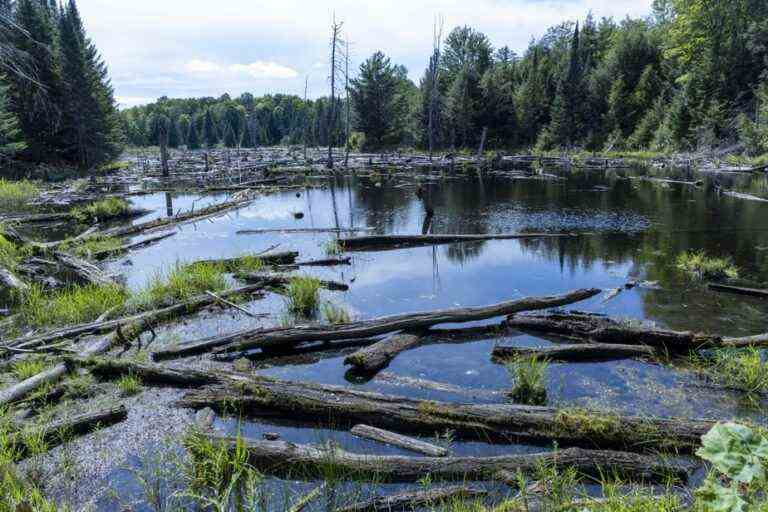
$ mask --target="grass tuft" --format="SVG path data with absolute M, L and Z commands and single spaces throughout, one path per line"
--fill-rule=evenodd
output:
M 182 264 L 177 263 L 167 272 L 157 272 L 150 280 L 144 289 L 140 291 L 132 298 L 131 305 L 133 309 L 149 309 L 162 305 L 182 301 L 203 293 L 207 290 L 214 292 L 224 290 L 227 286 L 227 282 L 221 268 L 217 265 L 209 263 Z
M 759 349 L 752 347 L 741 350 L 737 349 L 727 349 L 717 350 L 713 352 L 711 359 L 696 359 L 695 364 L 704 366 L 704 370 L 710 378 L 721 385 L 743 391 L 748 394 L 762 394 L 768 392 L 768 365 Z
M 99 316 L 111 309 L 120 309 L 124 307 L 128 296 L 126 291 L 118 285 L 92 285 L 81 287 L 74 287 L 54 292 L 45 291 L 39 285 L 32 285 L 27 293 L 22 297 L 19 309 L 22 321 L 28 326 L 37 328 L 46 327 L 52 327 L 83 323 L 96 320 Z
M 514 384 L 509 395 L 515 402 L 528 405 L 542 405 L 546 404 L 547 398 L 547 393 L 545 384 L 545 380 L 549 364 L 548 360 L 542 360 L 534 355 L 529 357 L 520 357 L 510 360 L 506 364 L 507 369 Z
M 308 317 L 314 315 L 318 309 L 319 299 L 320 281 L 316 278 L 305 276 L 292 278 L 286 290 L 288 309 L 291 313 Z
M 41 358 L 29 358 L 17 361 L 12 365 L 11 370 L 14 376 L 20 381 L 22 381 L 36 375 L 44 370 L 47 366 L 45 360 Z
M 14 270 L 20 261 L 22 255 L 22 251 L 9 241 L 0 233 L 0 267 L 3 267 L 9 270 Z
M 123 199 L 115 197 L 111 197 L 90 204 L 86 206 L 78 207 L 74 208 L 71 212 L 76 219 L 81 222 L 88 222 L 114 218 L 121 216 L 128 212 L 130 206 L 128 202 Z
M 108 251 L 112 252 L 116 252 L 122 247 L 122 243 L 118 238 L 106 236 L 94 236 L 79 242 L 65 244 L 65 249 L 82 258 L 93 258 L 95 254 Z
M 703 279 L 713 279 L 736 278 L 739 276 L 739 271 L 730 258 L 722 258 L 710 257 L 703 251 L 693 251 L 680 254 L 677 258 L 677 268 Z
M 328 322 L 333 325 L 350 323 L 351 319 L 349 312 L 343 307 L 328 302 L 322 303 L 322 311 L 323 315 Z
M 137 376 L 133 374 L 129 374 L 121 377 L 115 382 L 117 386 L 123 396 L 132 396 L 137 394 L 141 391 L 142 385 L 141 379 Z
M 336 256 L 340 255 L 344 252 L 343 249 L 337 240 L 331 239 L 324 242 L 323 247 L 324 253 L 328 256 Z
M 18 181 L 11 181 L 0 178 L 0 210 L 11 211 L 23 209 L 31 201 L 38 196 L 39 190 L 36 185 L 26 180 Z

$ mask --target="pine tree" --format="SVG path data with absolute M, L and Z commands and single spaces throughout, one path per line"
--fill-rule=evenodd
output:
M 25 149 L 26 145 L 21 139 L 21 134 L 15 114 L 8 109 L 7 94 L 6 87 L 2 85 L 2 77 L 0 77 L 0 157 L 12 157 L 21 150 Z
M 175 126 L 177 133 L 177 137 L 180 146 L 187 146 L 188 142 L 188 136 L 190 129 L 191 121 L 189 115 L 185 114 L 181 114 L 176 121 Z
M 350 82 L 350 99 L 356 113 L 356 129 L 363 132 L 366 137 L 366 146 L 374 149 L 397 144 L 402 136 L 402 128 L 404 112 L 398 88 L 399 80 L 389 59 L 382 52 L 376 52 L 360 66 L 359 76 Z
M 213 148 L 219 141 L 218 132 L 210 109 L 207 109 L 204 115 L 202 129 L 202 140 L 207 148 Z
M 187 148 L 191 150 L 195 150 L 200 149 L 201 145 L 200 138 L 198 132 L 197 126 L 197 122 L 193 120 L 189 125 L 189 130 L 187 136 Z
M 224 130 L 223 142 L 225 147 L 230 148 L 235 148 L 237 145 L 237 141 L 235 132 L 230 123 L 226 122 Z
M 551 121 L 548 132 L 551 139 L 551 143 L 557 146 L 567 146 L 572 144 L 580 133 L 579 96 L 581 89 L 582 65 L 581 61 L 579 27 L 578 22 L 573 34 L 566 72 L 558 82 L 556 96 L 552 105 Z

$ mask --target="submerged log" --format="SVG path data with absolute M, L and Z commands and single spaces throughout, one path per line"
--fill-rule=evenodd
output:
M 623 359 L 638 357 L 654 357 L 657 353 L 653 348 L 639 345 L 589 344 L 574 344 L 570 345 L 557 345 L 550 347 L 524 347 L 496 346 L 493 350 L 493 357 L 497 359 L 505 359 L 517 357 L 535 356 L 539 358 L 552 361 L 573 362 L 596 361 Z
M 650 456 L 622 452 L 573 448 L 555 452 L 487 457 L 420 457 L 367 455 L 348 452 L 338 448 L 295 444 L 283 441 L 244 440 L 250 462 L 258 469 L 271 474 L 289 475 L 293 478 L 322 478 L 322 471 L 330 465 L 337 474 L 344 474 L 349 479 L 353 479 L 381 482 L 415 482 L 427 474 L 437 479 L 468 481 L 496 481 L 498 471 L 533 473 L 543 465 L 555 467 L 559 469 L 574 468 L 580 476 L 590 476 L 599 477 L 605 474 L 617 474 L 638 481 L 664 481 L 669 478 L 685 481 L 692 468 L 691 464 Z M 237 440 L 213 437 L 234 446 Z
M 338 243 L 341 248 L 348 251 L 382 250 L 433 245 L 494 240 L 573 237 L 577 235 L 569 234 L 543 233 L 516 233 L 514 234 L 497 234 L 475 235 L 462 234 L 426 235 L 381 235 L 339 239 Z
M 531 315 L 516 315 L 508 317 L 510 327 L 524 331 L 548 333 L 579 340 L 586 340 L 597 343 L 614 344 L 641 345 L 666 350 L 672 353 L 686 353 L 692 350 L 722 345 L 722 340 L 719 336 L 688 332 L 681 332 L 647 327 L 633 326 L 624 322 L 601 316 L 576 313 L 563 314 Z
M 610 448 L 638 451 L 673 449 L 688 453 L 700 446 L 700 437 L 714 425 L 713 421 L 625 416 L 602 412 L 503 404 L 462 404 L 412 399 L 323 384 L 292 382 L 260 378 L 248 383 L 211 387 L 188 392 L 176 403 L 180 406 L 195 409 L 210 407 L 223 413 L 236 413 L 257 417 L 274 418 L 316 426 L 321 422 L 332 428 L 346 428 L 361 423 L 398 432 L 433 435 L 451 428 L 460 439 L 491 440 L 503 443 L 524 441 L 538 443 Z
M 768 298 L 768 290 L 743 287 L 726 285 L 717 283 L 708 283 L 708 288 L 715 291 L 725 292 L 744 295 L 764 298 Z
M 469 397 L 475 399 L 480 398 L 490 400 L 498 400 L 505 393 L 489 389 L 473 388 L 463 387 L 448 383 L 429 380 L 420 378 L 398 375 L 385 371 L 377 374 L 373 379 L 376 383 L 389 385 L 393 386 L 414 388 L 435 391 Z
M 600 289 L 582 289 L 563 294 L 543 297 L 531 297 L 485 306 L 448 309 L 397 315 L 333 326 L 305 326 L 264 331 L 254 330 L 244 331 L 237 335 L 227 337 L 223 340 L 210 339 L 204 342 L 209 347 L 222 347 L 216 352 L 233 352 L 312 341 L 328 341 L 371 337 L 404 330 L 424 329 L 435 325 L 447 323 L 460 323 L 491 318 L 524 311 L 541 310 L 573 303 L 590 298 L 600 293 Z
M 434 457 L 443 457 L 448 455 L 447 449 L 424 441 L 367 425 L 360 424 L 354 426 L 350 432 L 356 436 L 370 439 Z
M 235 277 L 248 283 L 261 285 L 265 288 L 275 288 L 282 289 L 288 287 L 294 277 L 277 274 L 253 273 L 236 273 Z M 323 280 L 318 280 L 321 287 L 333 291 L 348 291 L 349 287 L 347 284 L 333 281 Z
M 403 351 L 416 347 L 421 342 L 421 336 L 417 334 L 411 334 L 403 333 L 386 338 L 372 345 L 363 348 L 345 358 L 344 364 L 353 366 L 355 370 L 364 373 L 374 373 L 386 367 L 393 358 Z
M 390 495 L 376 497 L 369 500 L 356 503 L 336 509 L 336 512 L 409 512 L 427 506 L 436 505 L 448 501 L 452 502 L 458 499 L 475 499 L 487 495 L 487 491 L 475 487 L 465 486 L 446 486 L 436 488 L 408 491 Z

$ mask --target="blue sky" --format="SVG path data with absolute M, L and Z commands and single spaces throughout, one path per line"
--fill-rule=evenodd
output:
M 123 107 L 149 102 L 164 94 L 171 97 L 216 96 L 228 92 L 234 96 L 246 91 L 256 94 L 285 92 L 303 95 L 305 78 L 309 76 L 309 93 L 312 98 L 327 92 L 328 32 L 333 13 L 344 23 L 345 36 L 350 41 L 351 67 L 355 67 L 374 51 L 381 49 L 395 62 L 406 66 L 415 81 L 421 75 L 431 49 L 432 24 L 436 15 L 443 15 L 446 33 L 454 26 L 468 24 L 486 33 L 496 47 L 507 45 L 518 52 L 524 49 L 531 38 L 541 36 L 548 27 L 565 20 L 582 19 L 590 9 L 596 17 L 644 16 L 650 11 L 651 0 L 394 0 L 380 1 L 348 0 L 325 1 L 193 0 L 79 0 L 78 4 L 88 30 L 109 65 L 118 100 Z

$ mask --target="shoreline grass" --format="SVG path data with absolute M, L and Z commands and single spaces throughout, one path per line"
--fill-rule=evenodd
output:
M 313 316 L 317 311 L 319 303 L 320 280 L 307 276 L 299 276 L 291 279 L 286 290 L 286 297 L 287 307 L 290 312 L 294 314 L 309 317 Z
M 75 219 L 81 222 L 98 221 L 118 217 L 127 213 L 130 207 L 129 203 L 123 199 L 115 197 L 110 197 L 84 206 L 73 208 L 71 212 Z
M 28 206 L 28 203 L 39 195 L 39 188 L 33 183 L 25 180 L 17 181 L 12 181 L 0 178 L 0 211 L 4 211 L 21 210 Z
M 130 308 L 134 310 L 149 309 L 163 305 L 185 300 L 208 291 L 216 292 L 227 288 L 227 283 L 223 269 L 218 265 L 210 263 L 198 263 L 188 264 L 176 263 L 168 272 L 158 271 L 148 282 L 143 289 L 134 294 L 129 301 Z
M 106 311 L 113 309 L 122 309 L 125 305 L 129 295 L 122 287 L 115 285 L 73 287 L 53 292 L 45 291 L 41 286 L 33 284 L 20 300 L 19 313 L 22 320 L 28 326 L 37 328 L 46 327 L 54 327 L 84 323 L 95 320 Z

